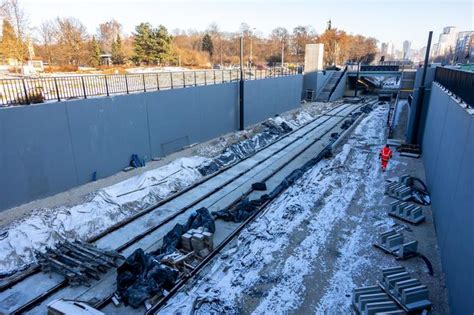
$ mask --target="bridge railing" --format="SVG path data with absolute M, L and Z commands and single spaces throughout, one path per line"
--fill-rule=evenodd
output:
M 474 72 L 467 71 L 449 68 L 437 67 L 436 69 L 434 81 L 440 84 L 450 91 L 465 102 L 469 107 L 474 108 Z
M 373 72 L 380 71 L 387 71 L 398 72 L 400 69 L 399 65 L 361 65 L 360 67 L 360 71 L 364 72 L 375 71 Z
M 340 82 L 344 76 L 348 69 L 348 67 L 346 66 L 343 71 L 340 75 L 336 83 L 332 88 L 329 95 L 328 99 L 329 101 L 335 91 Z
M 227 70 L 207 70 L 172 72 L 163 72 L 132 74 L 94 75 L 78 75 L 42 77 L 31 77 L 4 79 L 0 79 L 0 107 L 35 104 L 50 101 L 60 101 L 111 95 L 155 91 L 170 89 L 234 82 L 240 80 L 240 69 L 229 69 Z M 292 75 L 298 74 L 296 69 L 274 68 L 267 69 L 245 69 L 244 74 L 244 80 L 253 80 Z

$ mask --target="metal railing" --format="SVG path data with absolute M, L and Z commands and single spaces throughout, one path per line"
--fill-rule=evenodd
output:
M 335 84 L 332 88 L 329 95 L 328 100 L 328 102 L 331 98 L 337 87 L 342 79 L 346 73 L 348 69 L 347 65 L 342 72 L 342 73 L 339 74 L 339 78 L 337 80 Z
M 467 71 L 449 68 L 437 67 L 436 69 L 434 81 L 440 84 L 461 99 L 466 103 L 469 107 L 474 108 L 474 72 Z
M 230 69 L 228 70 L 208 70 L 173 72 L 143 73 L 144 74 L 82 75 L 14 78 L 8 79 L 0 79 L 0 107 L 35 104 L 50 101 L 61 101 L 75 99 L 85 99 L 90 97 L 105 96 L 172 89 L 235 82 L 240 80 L 240 69 Z M 280 68 L 271 68 L 269 69 L 247 69 L 244 73 L 244 80 L 254 80 L 298 74 L 296 70 Z
M 383 71 L 398 72 L 400 69 L 399 65 L 387 65 L 383 64 L 385 65 L 361 65 L 360 67 L 360 71 L 365 72 L 376 71 Z

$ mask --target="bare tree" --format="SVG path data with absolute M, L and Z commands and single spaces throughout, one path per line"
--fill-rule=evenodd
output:
M 218 26 L 215 22 L 212 22 L 208 27 L 206 31 L 206 33 L 210 34 L 211 37 L 215 44 L 214 44 L 216 52 L 212 58 L 216 61 L 218 60 L 220 65 L 224 64 L 223 63 L 223 48 L 224 42 L 222 36 L 222 34 Z
M 56 20 L 55 36 L 58 47 L 58 60 L 60 64 L 69 64 L 78 66 L 87 63 L 89 54 L 88 49 L 88 36 L 86 28 L 80 21 L 74 18 L 58 18 Z
M 3 17 L 12 27 L 14 31 L 15 35 L 15 44 L 11 52 L 11 56 L 17 60 L 21 63 L 27 58 L 28 51 L 26 43 L 27 39 L 27 35 L 29 32 L 29 24 L 28 19 L 25 12 L 18 1 L 19 0 L 4 0 L 1 5 L 1 12 Z
M 43 22 L 42 22 L 38 29 L 38 32 L 39 38 L 44 50 L 44 56 L 47 60 L 49 65 L 53 65 L 53 46 L 55 42 L 55 35 L 56 31 L 55 29 L 55 25 L 53 21 L 45 21 Z
M 102 51 L 110 53 L 112 49 L 112 44 L 117 37 L 121 35 L 122 25 L 116 20 L 112 19 L 111 21 L 106 22 L 99 25 L 97 33 L 97 39 L 100 45 Z
M 271 33 L 270 37 L 271 49 L 273 57 L 274 59 L 278 55 L 280 55 L 280 61 L 282 65 L 283 65 L 285 58 L 285 53 L 288 49 L 289 35 L 289 33 L 287 29 L 283 27 L 276 27 Z
M 292 47 L 297 61 L 304 61 L 304 54 L 306 45 L 314 41 L 316 36 L 314 29 L 310 26 L 298 26 L 293 29 L 292 40 Z

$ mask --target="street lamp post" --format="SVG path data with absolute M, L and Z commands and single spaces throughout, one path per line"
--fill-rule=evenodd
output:
M 240 39 L 240 71 L 239 92 L 239 130 L 244 130 L 244 80 L 243 59 L 243 36 L 241 36 Z
M 286 41 L 282 40 L 282 44 L 281 57 L 281 65 L 283 69 L 284 61 L 284 54 L 285 42 Z
M 253 30 L 257 29 L 256 28 L 252 28 L 250 32 L 249 31 L 250 37 L 250 53 L 249 60 L 250 68 L 252 67 L 253 63 Z
M 360 65 L 361 61 L 359 60 L 357 64 L 357 72 L 355 86 L 355 90 L 354 97 L 357 97 L 358 88 L 358 84 L 360 69 Z

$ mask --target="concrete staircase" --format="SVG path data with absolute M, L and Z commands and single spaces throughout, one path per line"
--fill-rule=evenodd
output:
M 328 102 L 335 87 L 338 83 L 340 79 L 344 74 L 346 72 L 342 71 L 332 72 L 331 78 L 329 78 L 326 84 L 319 95 L 317 96 L 316 101 L 321 102 Z

